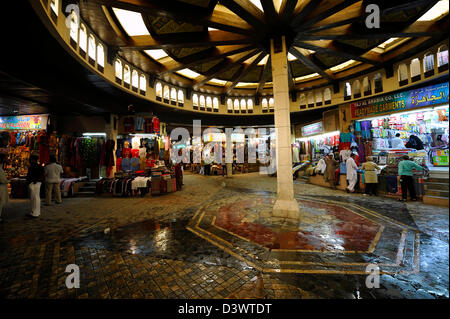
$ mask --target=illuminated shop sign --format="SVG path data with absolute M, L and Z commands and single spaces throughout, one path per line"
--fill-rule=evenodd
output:
M 318 122 L 308 125 L 304 126 L 301 128 L 302 134 L 302 136 L 308 136 L 320 133 L 324 132 L 323 131 L 323 124 L 322 122 Z
M 47 127 L 48 115 L 27 115 L 25 116 L 16 116 L 0 117 L 0 130 L 45 130 Z
M 448 103 L 449 101 L 449 82 L 440 84 L 394 94 L 381 96 L 351 104 L 352 118 L 357 118 L 371 116 L 384 113 L 401 111 L 439 104 Z

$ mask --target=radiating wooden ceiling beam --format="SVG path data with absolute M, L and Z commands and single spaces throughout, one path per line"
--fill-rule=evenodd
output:
M 284 0 L 281 5 L 279 12 L 280 21 L 282 24 L 286 24 L 291 21 L 292 16 L 294 13 L 295 8 L 298 2 L 298 0 Z
M 260 95 L 264 87 L 264 86 L 272 71 L 271 66 L 271 58 L 270 55 L 266 63 L 262 72 L 261 71 L 261 76 L 259 82 L 256 92 L 256 95 Z
M 265 20 L 264 13 L 249 0 L 219 0 L 220 3 L 238 16 L 245 21 L 246 21 L 256 30 L 265 29 Z
M 207 50 L 202 51 L 189 56 L 178 61 L 173 60 L 168 63 L 164 63 L 165 70 L 160 73 L 165 74 L 171 73 L 203 63 L 205 63 L 222 58 L 230 56 L 255 49 L 257 45 L 240 45 L 238 46 L 231 46 L 223 50 L 214 47 Z
M 177 1 L 175 5 L 172 1 L 163 0 L 89 0 L 101 5 L 128 10 L 159 17 L 169 18 L 174 20 L 218 29 L 231 32 L 250 35 L 254 35 L 254 31 L 248 23 L 232 14 L 216 10 L 211 11 L 211 8 L 205 8 L 189 4 L 185 2 Z
M 322 0 L 302 0 L 304 1 L 299 1 L 296 6 L 293 13 L 293 17 L 290 24 L 293 27 L 299 26 L 313 11 L 316 7 L 316 6 L 320 6 Z
M 346 59 L 351 60 L 359 61 L 363 63 L 366 63 L 378 66 L 381 64 L 378 61 L 369 59 L 367 58 L 341 51 L 337 48 L 335 46 L 332 41 L 295 41 L 295 45 L 299 47 L 315 51 L 319 53 L 324 53 L 339 56 Z
M 318 31 L 352 23 L 353 22 L 358 21 L 365 18 L 365 8 L 363 5 L 362 1 L 356 2 L 344 10 L 336 13 L 323 20 L 319 21 L 313 25 L 311 25 L 308 31 L 310 32 L 314 31 Z M 295 30 L 301 31 L 302 27 L 299 27 Z
M 304 19 L 299 27 L 304 28 L 314 25 L 320 21 L 325 19 L 351 6 L 357 2 L 362 2 L 362 0 L 340 0 L 338 1 L 332 1 L 326 2 L 322 5 L 316 6 L 314 11 L 308 16 L 306 22 Z
M 160 49 L 195 47 L 208 47 L 225 45 L 248 44 L 254 42 L 248 37 L 240 34 L 236 34 L 220 30 L 216 30 L 207 32 L 181 33 L 159 35 L 154 37 L 150 35 L 143 35 L 130 37 L 130 39 L 127 44 L 120 48 L 124 50 L 137 50 Z
M 241 54 L 239 58 L 235 59 L 229 58 L 218 64 L 209 70 L 207 71 L 207 75 L 201 76 L 199 81 L 195 81 L 193 85 L 194 88 L 199 88 L 212 79 L 217 77 L 220 74 L 228 70 L 236 65 L 240 64 L 247 60 L 256 54 L 260 52 L 259 48 L 244 55 Z
M 258 65 L 258 64 L 267 54 L 266 52 L 262 52 L 249 64 L 244 66 L 244 68 L 238 72 L 236 77 L 235 77 L 230 85 L 225 87 L 224 90 L 225 93 L 229 94 L 241 80 L 244 77 L 254 68 Z
M 334 79 L 333 75 L 328 73 L 315 64 L 311 59 L 311 58 L 305 56 L 298 50 L 294 47 L 291 47 L 289 51 L 289 52 L 297 58 L 300 62 L 306 66 L 315 73 L 319 74 L 330 81 L 333 81 Z
M 267 23 L 273 24 L 276 23 L 278 15 L 275 8 L 273 0 L 260 0 L 262 6 L 264 10 L 264 13 Z
M 447 32 L 448 22 L 448 18 L 446 23 L 442 23 L 438 26 L 437 24 L 430 25 L 430 23 L 426 21 L 417 21 L 402 30 L 396 24 L 392 23 L 384 27 L 378 31 L 374 30 L 369 32 L 361 32 L 360 28 L 358 30 L 350 25 L 337 27 L 330 29 L 321 31 L 311 34 L 299 34 L 299 37 L 309 40 L 345 40 L 368 39 L 385 39 L 394 38 L 417 37 L 438 36 Z

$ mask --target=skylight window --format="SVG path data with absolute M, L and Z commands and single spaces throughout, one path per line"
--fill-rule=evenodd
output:
M 153 50 L 145 50 L 144 52 L 149 55 L 149 56 L 155 60 L 158 60 L 168 56 L 168 55 L 164 50 L 160 49 L 155 49 Z
M 266 55 L 258 64 L 259 65 L 265 65 L 267 63 L 269 56 L 270 55 Z
M 214 78 L 209 81 L 210 84 L 220 85 L 224 85 L 228 82 L 227 81 L 221 80 Z
M 116 16 L 123 28 L 129 36 L 150 35 L 146 27 L 141 14 L 137 12 L 130 11 L 116 8 L 112 8 Z
M 257 7 L 263 12 L 264 12 L 264 10 L 261 4 L 260 0 L 250 0 L 252 3 L 253 4 Z
M 319 74 L 318 73 L 315 73 L 307 75 L 299 77 L 298 77 L 293 80 L 297 81 L 295 82 L 302 81 L 314 78 L 319 76 Z
M 295 56 L 290 53 L 288 53 L 288 61 L 292 61 L 297 59 Z
M 351 60 L 348 61 L 343 63 L 330 68 L 330 70 L 334 72 L 334 71 L 338 71 L 349 67 L 357 61 Z
M 176 72 L 188 78 L 193 79 L 194 79 L 201 75 L 200 74 L 191 70 L 186 68 Z
M 449 0 L 442 0 L 440 1 L 439 1 L 429 10 L 421 17 L 416 21 L 432 21 L 437 19 L 449 13 Z

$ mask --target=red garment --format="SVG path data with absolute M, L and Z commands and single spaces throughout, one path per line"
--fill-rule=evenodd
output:
M 122 158 L 130 158 L 132 157 L 131 148 L 123 148 L 122 151 Z
M 132 149 L 131 152 L 131 157 L 135 158 L 139 158 L 140 157 L 139 154 L 139 149 Z
M 154 167 L 155 164 L 155 160 L 151 159 L 147 159 L 146 162 L 146 167 L 150 167 L 148 168 Z
M 158 118 L 156 117 L 154 117 L 152 121 L 153 121 L 153 131 L 154 133 L 159 134 L 160 132 L 160 122 Z
M 123 158 L 117 158 L 116 161 L 116 169 L 117 171 L 121 171 L 122 169 L 121 165 L 122 159 Z

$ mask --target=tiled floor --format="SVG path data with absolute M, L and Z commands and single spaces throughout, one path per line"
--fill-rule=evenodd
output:
M 5 222 L 0 225 L 0 297 L 13 298 L 448 298 L 448 210 L 419 203 L 401 203 L 385 198 L 365 197 L 296 182 L 294 186 L 297 199 L 306 210 L 299 225 L 280 225 L 265 218 L 276 192 L 276 179 L 251 173 L 230 178 L 185 175 L 185 185 L 182 191 L 159 197 L 129 198 L 66 198 L 62 206 L 43 207 L 40 219 L 27 219 L 28 205 L 27 200 L 11 200 L 2 215 Z M 361 273 L 362 266 L 370 262 L 394 264 L 381 276 L 379 289 L 365 287 L 366 276 Z M 81 280 L 79 289 L 66 289 L 66 265 L 74 263 L 80 267 Z

